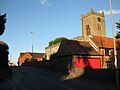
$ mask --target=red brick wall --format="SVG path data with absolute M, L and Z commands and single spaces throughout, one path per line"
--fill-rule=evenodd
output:
M 19 59 L 19 65 L 23 65 L 21 64 L 24 63 L 27 57 L 29 60 L 33 58 L 32 57 L 29 53 L 27 53 L 25 54 L 20 58 Z

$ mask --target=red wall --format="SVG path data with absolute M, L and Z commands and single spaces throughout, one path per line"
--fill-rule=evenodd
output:
M 76 62 L 76 67 L 81 68 L 79 67 L 84 67 L 82 68 L 86 67 L 90 67 L 94 69 L 100 69 L 101 67 L 101 65 L 100 58 L 95 58 L 85 57 L 87 58 L 83 57 L 85 58 L 79 57 L 81 58 L 77 57 L 75 58 Z

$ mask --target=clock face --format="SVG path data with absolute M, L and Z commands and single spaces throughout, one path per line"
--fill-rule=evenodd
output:
M 99 17 L 97 19 L 99 23 L 101 20 L 101 18 Z

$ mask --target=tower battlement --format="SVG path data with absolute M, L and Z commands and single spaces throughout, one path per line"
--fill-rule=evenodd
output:
M 96 15 L 101 17 L 105 17 L 104 14 L 103 10 L 102 13 L 96 12 L 94 12 L 92 8 L 91 8 L 90 12 L 89 12 L 85 14 L 81 14 L 81 20 L 91 15 Z

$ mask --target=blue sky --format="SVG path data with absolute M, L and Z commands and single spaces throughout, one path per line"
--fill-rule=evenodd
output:
M 0 13 L 2 14 L 6 13 L 7 15 L 6 29 L 4 35 L 0 36 L 0 40 L 6 42 L 9 46 L 9 51 L 10 55 L 9 57 L 10 61 L 16 63 L 18 59 L 19 55 L 20 52 L 24 52 L 31 51 L 32 43 L 32 36 L 31 32 L 33 32 L 34 38 L 33 40 L 34 44 L 34 51 L 37 52 L 45 52 L 45 47 L 47 47 L 49 41 L 62 36 L 69 38 L 73 38 L 77 36 L 81 36 L 81 29 L 82 31 L 81 23 L 81 19 L 80 15 L 89 12 L 92 7 L 95 11 L 99 11 L 104 10 L 105 14 L 106 25 L 107 37 L 112 37 L 111 22 L 110 23 L 109 8 L 109 4 L 108 0 L 0 0 Z M 112 0 L 113 16 L 114 22 L 119 21 L 120 19 L 120 0 Z M 115 31 L 117 30 L 115 26 Z

